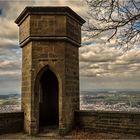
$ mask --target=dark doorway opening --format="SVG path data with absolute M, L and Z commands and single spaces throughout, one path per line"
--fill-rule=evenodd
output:
M 59 122 L 59 118 L 58 116 L 59 112 L 58 99 L 58 82 L 57 78 L 54 73 L 50 70 L 48 70 L 50 69 L 46 70 L 43 74 L 40 79 L 40 111 L 39 116 L 40 120 L 39 123 L 40 127 L 49 126 L 58 126 Z

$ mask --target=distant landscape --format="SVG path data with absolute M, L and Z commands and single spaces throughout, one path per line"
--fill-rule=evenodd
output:
M 140 112 L 140 91 L 134 91 L 118 90 L 120 91 L 113 90 L 107 91 L 101 90 L 99 91 L 82 91 L 80 95 L 80 109 L 83 110 L 98 110 L 115 111 L 129 111 Z
M 140 91 L 135 91 L 119 90 L 98 90 L 94 91 L 81 91 L 80 94 L 80 109 L 83 110 L 98 110 L 115 111 L 129 111 L 140 112 Z M 0 112 L 13 112 L 20 111 L 21 109 L 21 95 L 17 93 L 13 94 L 12 92 L 12 94 L 8 94 L 4 95 L 0 94 Z
M 10 94 L 2 95 L 1 93 L 0 98 L 0 112 L 14 112 L 22 110 L 21 109 L 21 95 L 16 93 L 14 94 Z

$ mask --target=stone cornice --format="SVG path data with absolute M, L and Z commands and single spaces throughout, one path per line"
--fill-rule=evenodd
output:
M 28 43 L 31 41 L 66 41 L 71 43 L 78 47 L 82 46 L 81 45 L 81 44 L 75 41 L 68 37 L 62 37 L 64 36 L 60 37 L 55 37 L 43 36 L 37 37 L 39 36 L 30 36 L 28 37 L 24 40 L 25 41 L 20 42 L 20 47 L 22 48 Z
M 85 23 L 85 20 L 82 18 L 71 9 L 72 8 L 66 7 L 26 7 L 23 11 L 15 21 L 16 24 L 20 25 L 25 19 L 28 15 L 65 15 L 69 16 L 74 19 L 81 24 L 81 25 Z

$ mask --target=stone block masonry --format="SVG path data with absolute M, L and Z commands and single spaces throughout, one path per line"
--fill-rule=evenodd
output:
M 20 132 L 22 131 L 23 133 L 23 125 L 24 119 L 23 112 L 13 112 L 11 113 L 0 113 L 0 134 L 7 133 L 11 133 Z
M 38 134 L 46 122 L 46 127 L 49 126 L 47 123 L 53 122 L 57 125 L 60 134 L 68 133 L 72 128 L 75 124 L 74 120 L 74 111 L 79 109 L 79 48 L 81 45 L 81 27 L 85 21 L 71 9 L 68 7 L 26 7 L 20 15 L 15 22 L 19 25 L 19 38 L 20 46 L 22 49 L 22 108 L 24 112 L 24 129 L 27 134 L 33 135 Z M 45 76 L 44 80 L 40 80 Z
M 76 122 L 75 126 L 79 128 L 85 129 L 91 131 L 103 132 L 112 133 L 110 132 L 125 133 L 139 135 L 140 135 L 140 113 L 132 112 L 121 112 L 103 111 L 84 111 L 80 110 L 75 112 L 75 116 Z M 23 128 L 24 119 L 23 112 L 15 112 L 11 113 L 0 113 L 0 134 L 7 133 L 11 133 L 22 132 L 24 131 Z
M 84 111 L 80 110 L 82 111 L 77 111 L 75 114 L 77 125 L 78 127 L 95 131 L 102 132 L 115 132 L 133 134 L 140 135 L 140 113 L 132 112 L 124 112 L 100 111 Z

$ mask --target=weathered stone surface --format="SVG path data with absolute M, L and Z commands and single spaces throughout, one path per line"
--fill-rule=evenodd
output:
M 80 45 L 81 41 L 81 26 L 85 21 L 78 15 L 68 7 L 26 7 L 20 15 L 15 22 L 19 25 L 20 29 L 20 43 L 22 47 L 25 46 L 21 43 L 26 43 L 23 41 L 27 40 L 36 39 L 40 36 L 43 40 L 43 37 L 51 37 L 56 40 L 59 36 L 60 38 L 58 39 L 70 40 Z M 49 40 L 51 39 L 49 38 L 48 38 Z
M 77 111 L 75 115 L 77 124 L 80 128 L 90 129 L 95 131 L 104 132 L 118 132 L 125 133 L 140 134 L 140 113 L 132 112 L 120 112 L 102 111 Z
M 41 96 L 40 87 L 40 79 L 44 72 L 50 69 L 54 73 L 57 78 L 58 82 L 58 97 L 59 103 L 58 107 L 59 113 L 59 131 L 61 135 L 69 131 L 74 125 L 74 111 L 79 109 L 79 57 L 78 48 L 80 47 L 81 39 L 81 26 L 85 21 L 69 8 L 67 7 L 33 7 L 27 7 L 22 13 L 16 21 L 20 28 L 20 45 L 22 48 L 22 55 L 23 53 L 22 62 L 22 108 L 24 112 L 24 128 L 25 132 L 33 135 L 38 133 L 40 128 L 39 116 L 40 112 L 40 100 Z
M 24 117 L 23 112 L 14 112 L 12 113 L 0 113 L 0 134 L 7 133 L 14 133 L 23 131 L 23 122 L 24 118 L 22 117 Z
M 30 31 L 30 35 L 33 36 L 57 36 L 55 35 L 60 36 L 66 36 L 66 16 L 62 15 L 56 15 L 58 16 L 54 15 L 31 15 L 30 22 L 30 26 L 32 26 L 31 30 Z
M 24 40 L 30 36 L 30 28 L 29 30 L 30 24 L 30 16 L 28 16 L 25 21 L 26 22 L 23 22 L 19 28 L 19 42 L 23 42 Z

